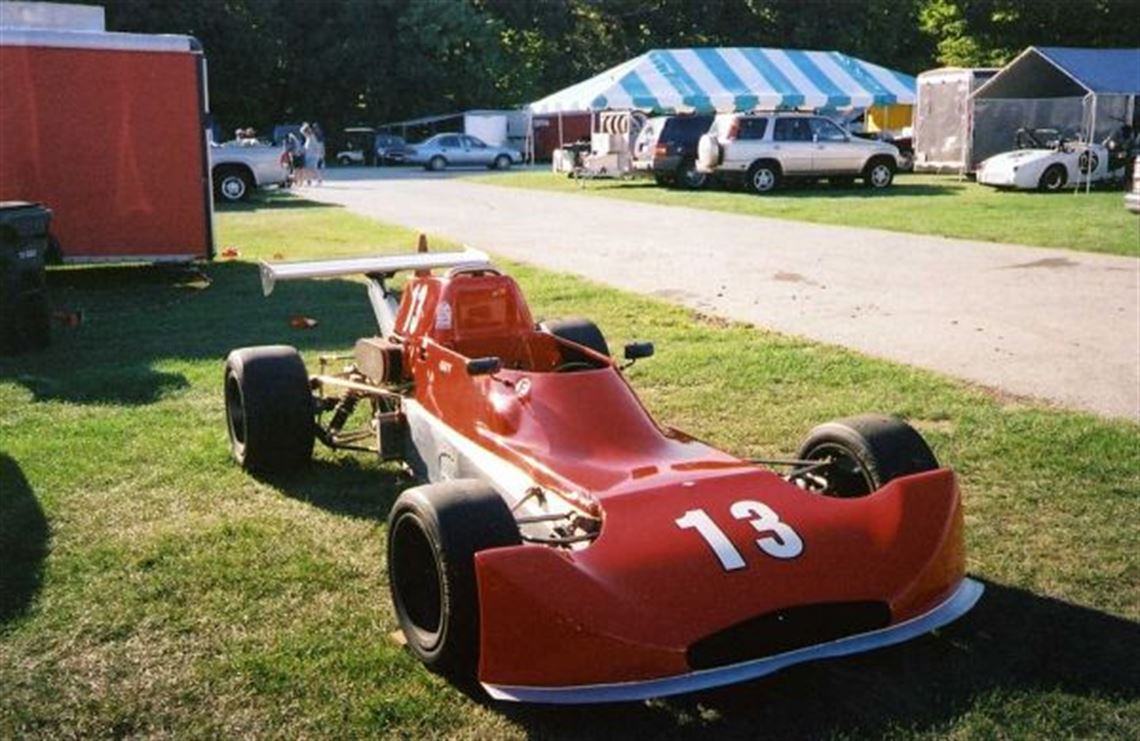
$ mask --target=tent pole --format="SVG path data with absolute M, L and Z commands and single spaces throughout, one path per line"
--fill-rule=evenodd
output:
M 1086 177 L 1086 193 L 1091 192 L 1092 168 L 1092 155 L 1091 148 L 1093 145 L 1096 135 L 1097 96 L 1095 92 L 1091 94 L 1091 103 L 1092 107 L 1091 116 L 1091 123 L 1089 133 L 1089 156 L 1087 160 L 1089 167 L 1089 171 Z

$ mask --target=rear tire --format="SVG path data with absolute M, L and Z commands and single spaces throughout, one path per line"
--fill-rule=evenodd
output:
M 895 478 L 937 469 L 939 465 L 933 453 L 919 433 L 901 419 L 879 415 L 863 415 L 837 420 L 820 425 L 811 431 L 797 454 L 799 460 L 832 460 L 831 465 L 792 479 L 805 488 L 828 496 L 847 498 L 865 496 L 877 490 Z
M 476 678 L 479 653 L 479 603 L 474 558 L 479 551 L 522 543 L 512 512 L 497 492 L 486 484 L 470 479 L 441 482 L 408 489 L 396 501 L 388 517 L 387 556 L 390 590 L 399 625 L 413 654 L 431 669 L 466 681 Z
M 247 471 L 262 473 L 276 473 L 294 470 L 311 460 L 315 437 L 315 408 L 306 369 L 297 351 L 289 346 L 263 346 L 234 350 L 227 358 L 224 377 L 224 392 L 231 456 Z
M 675 177 L 675 181 L 678 186 L 686 190 L 699 190 L 705 187 L 709 179 L 707 174 L 696 169 L 696 163 L 693 161 L 686 161 L 679 166 Z
M 1059 164 L 1055 164 L 1048 167 L 1042 174 L 1038 183 L 1038 190 L 1046 192 L 1055 192 L 1063 189 L 1067 182 L 1067 172 L 1064 166 Z
M 427 164 L 427 169 L 431 171 L 441 171 L 447 167 L 447 163 L 444 157 L 438 155 L 432 157 Z
M 601 330 L 592 321 L 582 318 L 567 318 L 569 319 L 553 320 L 540 323 L 539 328 L 562 339 L 584 346 L 604 356 L 610 356 L 608 345 Z
M 770 161 L 763 161 L 752 164 L 747 173 L 746 180 L 746 186 L 750 192 L 763 195 L 773 191 L 780 185 L 781 174 L 779 166 L 775 163 Z

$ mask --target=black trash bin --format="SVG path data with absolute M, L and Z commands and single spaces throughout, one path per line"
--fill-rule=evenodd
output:
M 45 257 L 49 241 L 49 228 L 52 211 L 41 204 L 22 202 L 0 202 L 0 353 L 14 353 L 46 347 L 50 342 L 50 305 L 47 294 L 45 272 Z

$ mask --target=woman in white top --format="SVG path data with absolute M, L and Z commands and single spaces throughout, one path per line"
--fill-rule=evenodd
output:
M 304 137 L 305 162 L 301 178 L 306 184 L 315 179 L 318 185 L 323 183 L 323 177 L 319 168 L 319 162 L 324 158 L 324 146 L 312 128 L 308 123 L 304 123 L 301 128 L 301 132 Z

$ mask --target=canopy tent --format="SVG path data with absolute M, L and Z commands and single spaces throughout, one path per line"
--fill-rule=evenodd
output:
M 606 110 L 642 110 L 650 113 L 725 112 L 786 108 L 865 108 L 873 105 L 914 104 L 915 78 L 836 52 L 789 50 L 741 47 L 653 50 L 528 105 L 531 113 L 561 113 Z
M 973 92 L 975 115 L 975 157 L 977 161 L 1009 149 L 1017 128 L 1052 128 L 1098 142 L 1116 133 L 1126 124 L 1136 128 L 1140 118 L 1136 103 L 1140 90 L 1140 49 L 1103 49 L 1044 47 L 1030 47 Z

